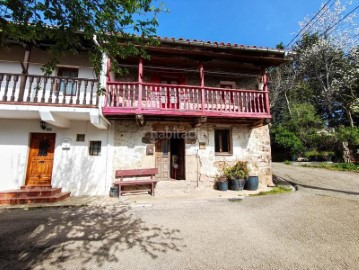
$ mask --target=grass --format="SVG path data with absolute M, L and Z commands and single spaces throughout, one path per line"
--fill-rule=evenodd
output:
M 267 191 L 262 191 L 257 194 L 252 194 L 249 196 L 256 196 L 271 195 L 284 193 L 292 191 L 292 189 L 287 187 L 281 186 L 277 186 L 272 189 L 273 190 Z
M 286 159 L 283 163 L 287 165 L 291 165 L 293 163 L 291 161 L 287 160 Z
M 317 163 L 315 164 L 304 164 L 300 166 L 304 167 L 321 168 L 322 168 L 335 171 L 347 171 L 359 173 L 359 165 L 358 165 L 351 163 Z

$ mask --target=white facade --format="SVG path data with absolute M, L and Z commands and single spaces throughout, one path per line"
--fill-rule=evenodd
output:
M 71 127 L 66 129 L 48 125 L 46 131 L 40 129 L 39 120 L 0 119 L 0 149 L 1 173 L 0 190 L 16 189 L 25 184 L 25 180 L 28 160 L 30 135 L 32 133 L 56 133 L 55 153 L 52 177 L 52 185 L 55 187 L 62 187 L 64 191 L 71 191 L 73 195 L 103 195 L 107 194 L 111 185 L 112 169 L 107 166 L 109 158 L 112 158 L 112 147 L 109 146 L 112 135 L 111 129 L 105 130 L 98 129 L 92 125 L 89 121 L 71 121 Z M 101 141 L 101 156 L 89 156 L 89 141 Z M 76 134 L 85 134 L 85 142 L 76 142 Z M 70 149 L 63 149 L 63 141 L 70 142 Z
M 81 106 L 67 106 L 67 104 L 46 104 L 50 106 L 32 105 L 27 102 L 13 104 L 6 102 L 2 102 L 7 78 L 3 77 L 0 92 L 0 168 L 1 172 L 0 191 L 12 189 L 17 189 L 25 184 L 30 144 L 31 133 L 56 133 L 56 139 L 51 183 L 53 187 L 60 187 L 65 191 L 70 191 L 72 195 L 107 195 L 112 182 L 112 163 L 107 160 L 112 157 L 110 144 L 111 132 L 108 123 L 101 114 L 101 108 Z M 9 48 L 1 48 L 0 55 L 0 73 L 11 74 L 21 74 L 22 69 L 20 63 L 24 58 L 25 50 L 19 46 Z M 96 79 L 93 69 L 90 64 L 86 53 L 75 55 L 70 54 L 59 58 L 58 68 L 65 67 L 78 69 L 78 78 L 89 79 Z M 46 52 L 38 49 L 33 49 L 29 61 L 29 75 L 43 75 L 41 68 L 48 60 L 49 56 Z M 89 141 L 101 141 L 101 156 L 89 156 Z M 7 101 L 9 101 L 14 83 L 11 81 L 8 86 Z M 85 134 L 85 142 L 76 141 L 77 134 Z M 47 126 L 46 130 L 40 129 L 40 121 L 44 121 Z M 70 142 L 70 149 L 63 149 L 63 142 Z M 58 75 L 56 69 L 53 74 L 54 76 Z M 94 88 L 94 96 L 96 96 L 96 89 Z M 15 95 L 19 94 L 17 88 Z

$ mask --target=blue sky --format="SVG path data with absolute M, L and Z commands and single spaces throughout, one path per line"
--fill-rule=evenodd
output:
M 300 29 L 298 22 L 303 20 L 306 15 L 313 15 L 321 8 L 321 3 L 327 1 L 321 0 L 162 0 L 166 8 L 170 10 L 170 13 L 164 13 L 159 16 L 159 26 L 157 32 L 158 36 L 165 37 L 186 38 L 207 41 L 217 41 L 269 47 L 275 47 L 281 40 L 286 45 Z

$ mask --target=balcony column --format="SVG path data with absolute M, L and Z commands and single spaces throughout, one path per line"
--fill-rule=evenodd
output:
M 201 89 L 201 99 L 202 111 L 204 111 L 205 100 L 204 79 L 204 66 L 202 62 L 199 65 L 200 73 Z
M 142 108 L 142 90 L 143 84 L 142 86 L 143 74 L 143 60 L 141 56 L 139 59 L 138 77 L 138 109 L 141 110 Z
M 267 74 L 265 68 L 263 68 L 262 71 L 263 90 L 265 94 L 265 102 L 266 110 L 267 114 L 270 114 L 270 105 L 269 98 L 268 83 Z

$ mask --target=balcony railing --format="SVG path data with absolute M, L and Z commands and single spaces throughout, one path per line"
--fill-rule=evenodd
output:
M 270 117 L 268 91 L 251 90 L 229 89 L 206 87 L 183 85 L 162 84 L 129 82 L 108 82 L 106 102 L 104 109 L 104 114 L 111 115 L 129 114 L 134 113 L 171 115 L 195 115 L 218 116 L 241 117 L 266 118 Z
M 10 103 L 36 105 L 72 106 L 87 107 L 97 106 L 98 102 L 97 87 L 98 89 L 98 80 L 92 79 L 74 78 L 51 76 L 27 75 L 4 73 L 0 73 L 0 103 Z

